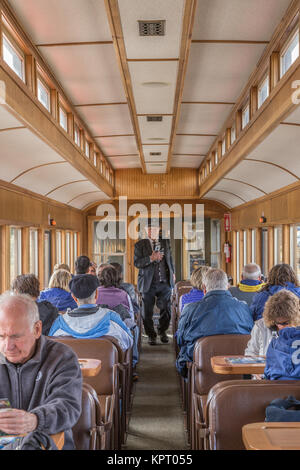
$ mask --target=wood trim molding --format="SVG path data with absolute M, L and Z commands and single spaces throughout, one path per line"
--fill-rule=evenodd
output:
M 280 165 L 276 164 L 275 163 L 262 160 L 246 158 L 243 160 L 248 161 L 252 161 L 256 162 L 270 165 L 276 167 L 285 172 L 286 172 L 292 176 L 299 181 L 300 181 L 300 178 L 295 174 L 289 170 L 288 170 Z
M 70 181 L 72 182 L 65 183 L 56 187 L 50 191 L 46 194 L 45 193 L 45 197 L 48 197 L 50 194 L 63 187 L 74 184 L 82 182 L 86 182 L 89 180 L 85 179 L 81 179 L 83 180 Z
M 213 39 L 208 40 L 202 39 L 201 40 L 193 39 L 192 42 L 194 44 L 238 44 L 255 45 L 259 44 L 268 45 L 270 41 L 266 41 L 246 40 L 211 40 Z
M 119 8 L 117 0 L 104 0 L 111 31 L 119 67 L 125 91 L 133 127 L 135 134 L 137 145 L 140 155 L 141 164 L 143 172 L 146 173 L 146 168 L 142 145 L 141 137 L 138 120 L 131 79 L 126 52 L 121 21 Z
M 82 104 L 78 104 L 74 105 L 75 108 L 84 107 L 95 107 L 106 106 L 123 105 L 128 105 L 128 103 L 126 102 L 109 102 L 107 103 L 96 103 Z
M 186 0 L 183 21 L 180 53 L 178 71 L 176 88 L 173 112 L 174 116 L 173 116 L 168 157 L 166 172 L 169 173 L 171 166 L 172 155 L 180 113 L 181 102 L 183 93 L 184 84 L 187 68 L 189 55 L 191 46 L 192 34 L 195 16 L 197 2 L 194 0 Z
M 104 45 L 113 44 L 113 41 L 108 40 L 106 41 L 100 41 L 80 42 L 73 42 L 59 43 L 55 43 L 35 44 L 36 47 L 48 47 L 46 48 L 53 47 L 77 46 Z
M 65 161 L 58 161 L 56 162 L 50 162 L 45 164 L 37 165 L 26 170 L 22 172 L 15 177 L 9 182 L 12 184 L 19 178 L 24 175 L 38 168 L 39 168 L 52 165 L 60 164 L 64 163 L 63 164 L 69 163 Z

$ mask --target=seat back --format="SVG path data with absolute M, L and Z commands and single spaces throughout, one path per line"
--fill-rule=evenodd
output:
M 90 385 L 84 383 L 82 389 L 82 409 L 80 417 L 76 424 L 73 428 L 73 435 L 75 446 L 77 450 L 97 450 L 97 426 L 101 417 L 100 403 L 95 392 Z
M 236 450 L 245 449 L 242 438 L 242 427 L 247 424 L 258 422 L 263 422 L 265 419 L 265 410 L 272 400 L 279 398 L 285 398 L 289 395 L 294 395 L 299 401 L 300 397 L 300 381 L 288 381 L 244 380 L 242 381 L 236 381 L 222 382 L 216 385 L 210 390 L 207 402 L 206 413 L 206 417 L 209 428 L 209 448 L 212 450 Z
M 198 339 L 195 345 L 194 352 L 193 377 L 193 389 L 195 394 L 202 395 L 207 395 L 211 387 L 219 382 L 229 380 L 237 380 L 242 379 L 242 375 L 223 375 L 214 373 L 211 366 L 211 357 L 223 355 L 243 355 L 248 342 L 250 338 L 250 335 L 232 335 L 220 335 L 210 336 Z

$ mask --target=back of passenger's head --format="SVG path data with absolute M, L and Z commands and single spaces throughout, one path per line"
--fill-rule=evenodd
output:
M 88 272 L 90 265 L 90 260 L 87 256 L 83 255 L 77 258 L 75 262 L 75 273 L 78 274 L 85 274 Z
M 203 289 L 203 281 L 204 277 L 210 268 L 206 266 L 200 266 L 200 267 L 196 269 L 192 272 L 190 280 L 192 287 L 196 289 L 201 290 Z
M 97 290 L 99 283 L 97 277 L 91 274 L 79 274 L 81 275 L 76 275 L 71 279 L 69 283 L 69 287 L 73 297 L 75 297 L 78 304 L 91 304 L 95 303 L 95 298 Z
M 118 287 L 118 281 L 119 277 L 118 273 L 114 267 L 112 266 L 108 266 L 103 269 L 98 277 L 100 285 L 104 287 Z
M 40 320 L 38 308 L 36 302 L 32 298 L 32 297 L 26 294 L 22 294 L 15 292 L 8 292 L 3 293 L 0 297 L 0 318 L 4 315 L 9 315 L 12 319 L 15 315 L 15 321 L 18 322 L 18 319 L 23 313 L 28 319 L 30 329 L 32 330 L 36 322 Z
M 118 275 L 118 283 L 120 283 L 123 279 L 123 268 L 121 264 L 116 262 L 113 262 L 109 265 L 113 266 L 116 270 Z
M 208 292 L 214 290 L 227 290 L 228 288 L 228 279 L 227 275 L 223 270 L 219 269 L 211 268 L 206 273 L 203 280 L 203 284 L 205 288 L 206 292 Z
M 245 280 L 259 280 L 261 277 L 261 271 L 260 266 L 254 263 L 249 263 L 244 266 L 242 272 L 242 279 Z
M 270 328 L 276 327 L 278 324 L 282 324 L 287 323 L 283 326 L 300 326 L 300 301 L 299 297 L 290 291 L 283 289 L 271 296 L 270 296 L 267 302 L 266 302 L 263 314 L 264 321 L 267 327 Z
M 33 274 L 21 274 L 23 275 L 18 275 L 14 280 L 12 284 L 12 289 L 15 293 L 20 294 L 26 294 L 34 298 L 35 299 L 39 297 L 40 291 L 40 284 L 38 278 Z
M 71 272 L 69 265 L 63 263 L 61 264 L 56 264 L 54 267 L 53 271 L 56 271 L 60 269 L 63 269 L 68 271 Z
M 49 282 L 49 288 L 59 288 L 64 290 L 68 292 L 70 292 L 69 285 L 69 283 L 72 277 L 71 273 L 68 271 L 63 269 L 59 269 L 59 270 L 53 272 Z
M 295 286 L 299 286 L 297 276 L 295 272 L 291 266 L 287 264 L 277 264 L 269 271 L 267 279 L 267 284 L 265 288 L 267 288 L 274 285 L 279 285 L 285 287 L 288 282 L 294 284 Z
M 98 280 L 104 268 L 109 267 L 113 266 L 112 265 L 108 263 L 100 263 L 102 264 L 98 265 L 97 272 L 97 274 Z

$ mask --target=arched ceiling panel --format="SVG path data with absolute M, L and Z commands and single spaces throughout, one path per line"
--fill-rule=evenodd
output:
M 27 129 L 17 129 L 19 130 L 4 131 L 0 133 L 0 149 L 1 179 L 10 182 L 24 171 L 42 164 L 56 162 L 65 160 L 40 139 Z
M 80 194 L 96 191 L 100 191 L 97 187 L 91 183 L 86 181 L 76 182 L 60 188 L 51 193 L 50 197 L 63 203 L 67 204 Z
M 297 182 L 297 179 L 292 176 L 288 173 L 275 166 L 264 163 L 256 162 L 249 160 L 244 160 L 235 168 L 229 172 L 226 176 L 228 178 L 236 179 L 260 188 L 267 193 L 269 193 L 290 184 Z
M 108 199 L 106 195 L 103 192 L 99 191 L 94 191 L 96 192 L 92 192 L 84 194 L 79 195 L 71 202 L 70 203 L 71 206 L 76 208 L 82 210 L 89 206 L 91 204 L 98 201 Z
M 209 199 L 214 200 L 221 203 L 230 208 L 232 208 L 240 205 L 244 203 L 243 202 L 240 198 L 226 192 L 220 191 L 211 190 L 205 195 L 204 199 Z
M 255 159 L 273 163 L 278 165 L 289 171 L 300 178 L 300 128 L 297 126 L 283 125 L 279 125 L 246 159 Z
M 23 127 L 23 124 L 18 120 L 8 111 L 7 111 L 3 105 L 0 105 L 0 130 L 2 129 L 6 129 L 19 127 Z
M 223 190 L 228 192 L 232 192 L 241 198 L 246 202 L 247 202 L 265 195 L 265 193 L 246 184 L 237 181 L 229 180 L 225 178 L 219 182 L 215 187 L 214 185 L 214 190 Z
M 73 181 L 81 180 L 85 180 L 84 176 L 76 170 L 67 162 L 61 162 L 63 163 L 53 164 L 33 169 L 15 180 L 14 184 L 38 193 L 47 197 L 49 192 L 58 187 L 69 183 Z M 53 194 L 49 194 L 50 199 Z

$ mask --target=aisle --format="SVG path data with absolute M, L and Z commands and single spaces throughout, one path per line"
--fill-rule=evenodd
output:
M 159 338 L 156 346 L 152 346 L 148 345 L 146 337 L 143 337 L 142 351 L 140 361 L 138 368 L 139 380 L 136 385 L 136 389 L 133 404 L 128 436 L 125 449 L 128 450 L 140 450 L 144 449 L 161 450 L 183 450 L 188 449 L 186 441 L 186 434 L 184 430 L 183 417 L 179 393 L 179 383 L 174 364 L 175 359 L 171 336 L 170 343 L 166 345 L 160 343 Z

